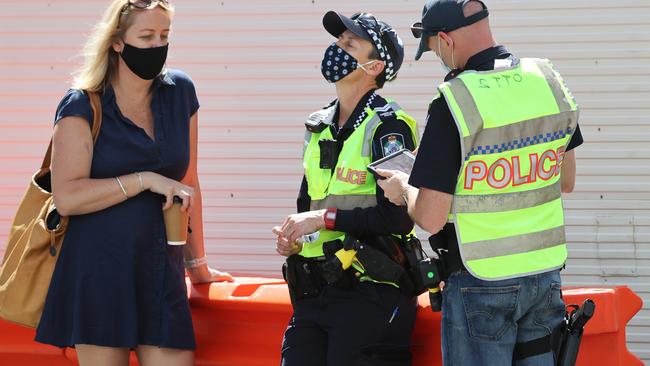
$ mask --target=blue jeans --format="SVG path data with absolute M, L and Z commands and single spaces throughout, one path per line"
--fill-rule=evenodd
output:
M 442 344 L 443 362 L 444 366 L 511 365 L 514 344 L 547 336 L 562 321 L 565 311 L 565 306 L 560 293 L 561 282 L 559 270 L 549 272 L 520 278 L 496 281 L 486 281 L 478 279 L 465 271 L 455 272 L 447 279 L 443 293 L 442 318 Z M 553 353 L 549 352 L 517 361 L 516 366 L 551 366 L 555 365 Z

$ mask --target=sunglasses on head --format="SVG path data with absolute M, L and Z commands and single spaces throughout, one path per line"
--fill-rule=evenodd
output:
M 412 24 L 410 28 L 412 33 L 415 38 L 421 38 L 424 32 L 431 35 L 435 35 L 439 32 L 444 32 L 446 31 L 446 27 L 436 27 L 438 28 L 430 27 L 424 27 L 422 26 L 422 22 L 417 22 Z
M 147 9 L 151 7 L 153 5 L 160 3 L 165 5 L 169 4 L 167 0 L 128 0 L 126 4 L 122 7 L 122 12 L 126 11 L 129 8 L 143 9 Z
M 367 29 L 369 28 L 379 32 L 381 37 L 387 31 L 391 28 L 384 24 L 380 24 L 377 20 L 372 14 L 368 13 L 356 13 L 350 18 L 362 26 Z

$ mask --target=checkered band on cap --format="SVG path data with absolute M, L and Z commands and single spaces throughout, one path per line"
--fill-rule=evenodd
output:
M 367 32 L 370 36 L 380 56 L 381 60 L 385 63 L 385 67 L 384 71 L 387 82 L 388 81 L 392 80 L 396 75 L 395 65 L 394 64 L 388 49 L 382 40 L 381 35 L 374 30 L 368 27 L 364 26 L 364 23 L 359 23 Z

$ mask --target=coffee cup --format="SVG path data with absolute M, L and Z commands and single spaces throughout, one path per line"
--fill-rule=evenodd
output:
M 172 206 L 166 210 L 163 211 L 167 240 L 169 245 L 182 245 L 186 244 L 188 232 L 189 216 L 189 211 L 181 211 L 183 200 L 179 197 L 174 195 Z

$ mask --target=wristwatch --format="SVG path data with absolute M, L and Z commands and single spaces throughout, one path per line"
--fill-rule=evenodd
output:
M 336 220 L 337 208 L 327 208 L 325 213 L 324 216 L 324 220 L 326 229 L 330 230 L 334 230 Z

